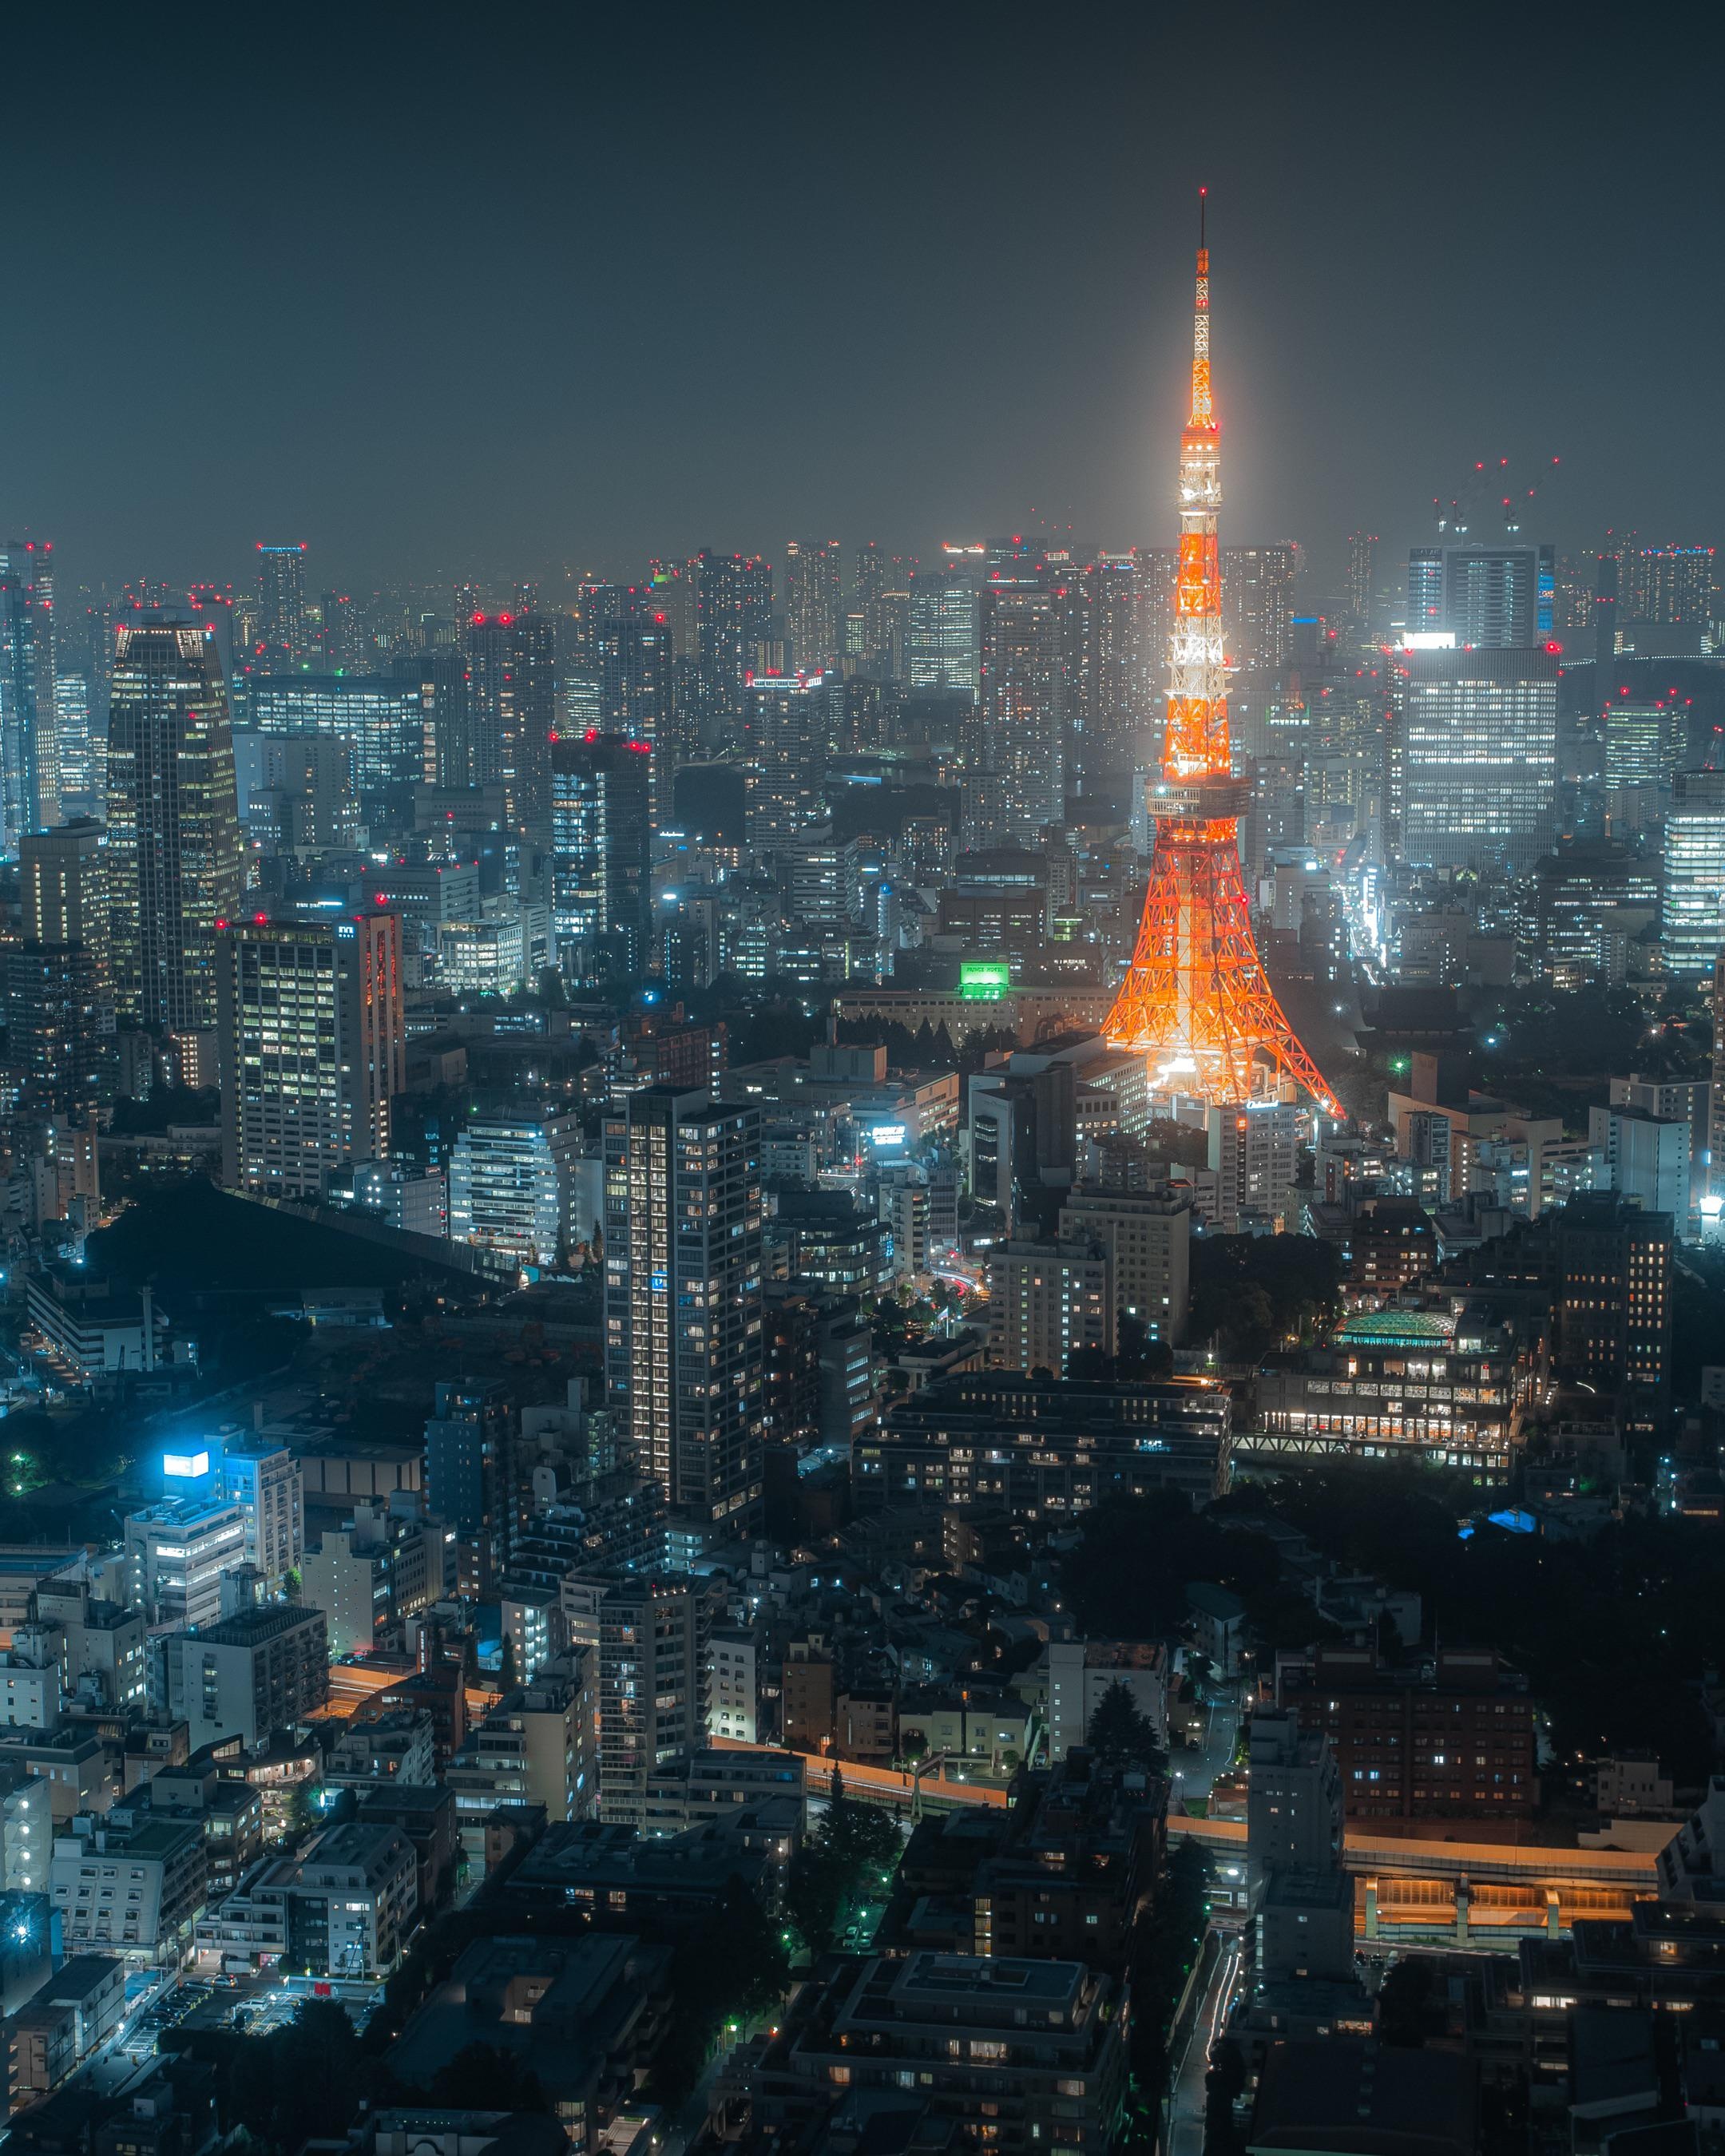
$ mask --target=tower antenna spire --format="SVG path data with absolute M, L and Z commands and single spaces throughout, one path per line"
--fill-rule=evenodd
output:
M 1201 250 L 1206 249 L 1206 217 L 1208 189 L 1206 186 L 1201 186 L 1199 190 L 1200 218 L 1199 247 Z

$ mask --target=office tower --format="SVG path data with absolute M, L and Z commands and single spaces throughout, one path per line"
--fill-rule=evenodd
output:
M 762 1294 L 758 1111 L 717 1106 L 706 1094 L 657 1084 L 624 1096 L 605 1122 L 606 1369 L 608 1399 L 620 1410 L 636 1470 L 660 1483 L 679 1512 L 742 1532 L 758 1507 L 761 1494 Z
M 711 1592 L 706 1582 L 680 1572 L 658 1574 L 618 1568 L 580 1572 L 565 1584 L 563 1596 L 572 1635 L 580 1646 L 597 1650 L 599 1815 L 605 1822 L 647 1827 L 649 1784 L 662 1762 L 700 1748 L 706 1740 L 711 1666 Z
M 1046 570 L 1039 558 L 1027 557 L 991 567 L 981 593 L 981 684 L 973 769 L 965 774 L 967 838 L 971 845 L 1035 844 L 1045 831 L 1063 823 L 1065 808 L 1064 721 L 1059 673 L 1056 605 Z
M 1357 628 L 1363 632 L 1368 631 L 1373 608 L 1375 551 L 1379 542 L 1378 536 L 1359 529 L 1348 536 L 1348 598 L 1350 614 Z
M 1153 582 L 1138 552 L 1101 555 L 1092 562 L 1064 573 L 1055 588 L 1059 617 L 1061 690 L 1070 753 L 1081 786 L 1102 774 L 1112 780 L 1142 762 L 1144 714 L 1148 707 L 1147 649 L 1155 639 L 1149 622 L 1160 625 L 1165 609 L 1147 604 Z
M 981 675 L 981 607 L 976 578 L 961 569 L 924 569 L 910 583 L 910 627 L 906 636 L 906 676 L 912 688 L 944 688 L 976 692 Z
M 177 1629 L 218 1620 L 223 1614 L 223 1575 L 244 1563 L 245 1521 L 243 1506 L 221 1493 L 218 1476 L 211 1476 L 207 1451 L 166 1456 L 170 1489 L 184 1490 L 126 1517 L 123 1524 L 126 1568 L 126 1604 L 141 1611 L 151 1625 Z
M 8 859 L 17 859 L 23 835 L 59 821 L 59 769 L 56 744 L 56 688 L 52 547 L 47 542 L 0 542 L 0 850 Z
M 1551 846 L 1557 777 L 1558 660 L 1542 649 L 1413 650 L 1401 655 L 1404 668 L 1402 850 L 1416 865 L 1480 868 L 1503 865 L 1523 870 Z
M 110 694 L 108 792 L 109 953 L 117 1014 L 132 1024 L 181 1031 L 208 1028 L 215 1020 L 215 937 L 239 907 L 242 878 L 234 762 L 224 686 L 210 636 L 193 624 L 165 621 L 119 628 Z
M 55 829 L 28 835 L 21 846 L 20 878 L 23 937 L 26 942 L 46 945 L 77 945 L 91 950 L 105 965 L 109 931 L 108 853 L 103 824 L 94 818 L 79 817 Z
M 94 728 L 90 680 L 83 673 L 57 670 L 55 685 L 55 740 L 59 776 L 59 807 L 62 814 L 76 815 L 94 812 L 102 803 L 106 758 Z
M 1699 981 L 1712 973 L 1722 943 L 1725 943 L 1725 803 L 1676 803 L 1666 818 L 1662 835 L 1662 875 L 1660 915 L 1660 947 L 1664 972 L 1676 978 Z
M 321 1196 L 331 1173 L 390 1153 L 392 1099 L 406 1086 L 400 918 L 386 911 L 333 922 L 251 921 L 229 925 L 219 937 L 217 982 L 222 1105 L 223 1182 L 229 1187 L 273 1196 Z
M 1278 670 L 1291 660 L 1294 590 L 1299 567 L 1299 549 L 1293 542 L 1258 547 L 1228 547 L 1220 552 L 1224 647 L 1227 659 L 1241 668 L 1262 670 Z
M 1622 689 L 1607 698 L 1602 714 L 1603 750 L 1602 776 L 1606 793 L 1615 796 L 1630 788 L 1666 786 L 1687 759 L 1688 706 L 1680 701 L 1634 696 Z
M 362 798 L 377 798 L 389 791 L 426 780 L 428 709 L 434 710 L 437 687 L 453 688 L 455 661 L 450 652 L 408 655 L 393 676 L 340 676 L 329 674 L 259 675 L 249 687 L 249 718 L 258 732 L 273 738 L 298 738 L 314 735 L 350 743 L 353 785 Z
M 1061 1242 L 1080 1240 L 1102 1247 L 1109 1257 L 1116 1323 L 1127 1317 L 1143 1327 L 1149 1338 L 1178 1345 L 1183 1340 L 1189 1304 L 1191 1206 L 1188 1198 L 1166 1189 L 1101 1190 L 1080 1185 L 1062 1201 L 1057 1233 Z
M 549 817 L 549 752 L 557 727 L 555 624 L 546 616 L 475 613 L 461 626 L 462 696 L 459 724 L 460 743 L 444 783 L 502 788 L 506 818 L 512 829 L 541 838 Z
M 529 1102 L 519 1107 L 475 1108 L 463 1123 L 454 1142 L 449 1159 L 449 1229 L 451 1239 L 504 1253 L 522 1265 L 554 1266 L 560 1261 L 568 1230 L 574 1160 L 580 1149 L 579 1118 Z
M 747 842 L 752 850 L 768 851 L 793 840 L 823 812 L 823 789 L 832 726 L 830 689 L 835 676 L 757 675 L 743 690 L 742 737 L 754 777 L 749 789 L 747 822 Z
M 1661 1430 L 1670 1404 L 1671 1315 L 1674 1221 L 1671 1214 L 1647 1212 L 1613 1191 L 1573 1196 L 1556 1219 L 1557 1296 L 1553 1361 L 1564 1378 L 1579 1380 L 1621 1402 L 1630 1431 L 1642 1435 Z
M 790 646 L 790 663 L 803 673 L 824 670 L 839 654 L 842 579 L 839 542 L 791 542 L 785 547 L 783 594 L 786 633 Z
M 1455 545 L 1410 549 L 1407 624 L 1410 633 L 1449 632 L 1461 649 L 1524 649 L 1543 642 L 1552 635 L 1556 558 L 1552 547 L 1507 545 L 1497 546 Z
M 1211 386 L 1208 257 L 1200 213 L 1190 413 L 1182 439 L 1179 480 L 1181 531 L 1161 778 L 1156 792 L 1156 843 L 1133 961 L 1103 1028 L 1110 1043 L 1153 1058 L 1153 1081 L 1214 1101 L 1245 1101 L 1266 1083 L 1289 1082 L 1311 1094 L 1325 1112 L 1337 1113 L 1330 1091 L 1292 1029 L 1264 973 L 1252 928 L 1239 849 L 1239 819 L 1250 797 L 1233 777 L 1225 685 L 1217 520 L 1219 501 L 1219 439 Z
M 278 545 L 257 542 L 259 639 L 264 649 L 259 655 L 266 670 L 298 669 L 308 664 L 311 655 L 310 628 L 305 597 L 305 543 Z
M 326 736 L 265 740 L 260 785 L 250 791 L 246 820 L 250 844 L 266 851 L 351 852 L 360 844 L 360 804 L 353 787 L 353 754 L 351 742 Z
M 600 685 L 599 725 L 604 732 L 647 744 L 653 752 L 648 773 L 653 822 L 659 822 L 660 791 L 669 797 L 668 773 L 675 745 L 675 655 L 671 631 L 663 614 L 656 612 L 603 621 L 597 637 Z
M 495 1600 L 511 1552 L 516 1522 L 515 1484 L 516 1414 L 502 1387 L 439 1381 L 434 1388 L 434 1411 L 425 1424 L 425 1492 L 429 1513 L 456 1535 L 456 1594 L 485 1600 Z
M 1591 1106 L 1589 1113 L 1589 1142 L 1604 1159 L 1607 1187 L 1650 1212 L 1669 1214 L 1680 1230 L 1686 1222 L 1691 1204 L 1691 1154 L 1692 1132 L 1689 1118 L 1665 1119 L 1645 1107 L 1617 1101 L 1609 1106 Z
M 581 979 L 603 974 L 619 980 L 634 978 L 647 971 L 650 916 L 650 775 L 653 761 L 648 743 L 624 735 L 593 732 L 554 742 L 551 752 L 552 927 L 557 962 Z
M 718 556 L 704 548 L 696 558 L 698 695 L 702 744 L 711 748 L 731 746 L 741 714 L 745 680 L 757 666 L 758 651 L 773 640 L 773 582 L 771 565 L 759 557 Z

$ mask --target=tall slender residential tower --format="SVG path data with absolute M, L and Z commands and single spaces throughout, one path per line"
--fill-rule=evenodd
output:
M 1110 1042 L 1150 1057 L 1153 1082 L 1215 1101 L 1240 1101 L 1288 1082 L 1310 1094 L 1324 1112 L 1339 1113 L 1331 1091 L 1294 1033 L 1266 976 L 1252 928 L 1238 844 L 1238 824 L 1249 791 L 1232 777 L 1225 686 L 1219 542 L 1219 437 L 1211 387 L 1208 261 L 1200 211 L 1190 418 L 1182 437 L 1178 488 L 1181 522 L 1161 779 L 1151 795 L 1157 833 L 1144 909 L 1132 963 L 1104 1028 Z
M 223 679 L 211 635 L 185 622 L 156 621 L 119 628 L 110 695 L 108 788 L 110 957 L 117 1010 L 124 1023 L 174 1031 L 214 1027 L 217 1005 L 217 934 L 237 911 L 243 886 L 234 764 Z

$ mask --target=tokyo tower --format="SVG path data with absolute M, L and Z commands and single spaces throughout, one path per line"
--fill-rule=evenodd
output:
M 1178 488 L 1181 521 L 1161 781 L 1152 795 L 1157 834 L 1134 958 L 1103 1029 L 1111 1044 L 1150 1056 L 1153 1083 L 1220 1103 L 1280 1091 L 1284 1080 L 1311 1096 L 1323 1113 L 1340 1115 L 1333 1096 L 1291 1026 L 1265 974 L 1252 928 L 1238 844 L 1238 819 L 1247 803 L 1247 788 L 1232 777 L 1224 677 L 1219 547 L 1219 435 L 1213 400 L 1209 352 L 1209 265 L 1201 189 L 1190 419 L 1182 435 Z

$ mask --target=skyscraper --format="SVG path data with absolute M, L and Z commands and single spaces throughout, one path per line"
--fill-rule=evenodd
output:
M 1402 850 L 1408 861 L 1421 866 L 1511 866 L 1525 870 L 1551 847 L 1557 778 L 1558 659 L 1553 653 L 1526 648 L 1411 651 L 1404 654 Z
M 56 749 L 55 665 L 52 547 L 48 542 L 0 542 L 0 852 L 15 860 L 23 834 L 59 821 L 59 772 Z
M 1715 617 L 1717 592 L 1715 582 L 1716 550 L 1710 547 L 1667 546 L 1660 548 L 1626 548 L 1621 558 L 1621 598 L 1618 611 L 1624 623 L 1636 621 L 1666 624 L 1710 624 Z
M 259 656 L 267 670 L 296 670 L 310 661 L 311 640 L 305 594 L 305 542 L 280 544 L 257 543 L 259 638 L 264 649 Z
M 1373 603 L 1375 551 L 1379 542 L 1377 536 L 1359 529 L 1350 535 L 1348 542 L 1348 598 L 1350 614 L 1356 626 L 1363 632 L 1369 629 Z
M 819 814 L 832 725 L 829 690 L 833 677 L 772 675 L 754 677 L 744 689 L 742 736 L 754 774 L 748 798 L 747 833 L 749 846 L 760 851 L 794 839 Z
M 474 613 L 462 626 L 463 696 L 459 728 L 460 744 L 448 783 L 503 787 L 506 816 L 515 830 L 542 837 L 548 814 L 550 744 L 557 726 L 555 625 L 544 616 Z
M 839 542 L 789 542 L 785 548 L 783 593 L 786 633 L 791 649 L 789 662 L 803 672 L 813 672 L 826 667 L 839 653 L 842 579 Z
M 980 676 L 980 632 L 978 588 L 975 576 L 965 570 L 942 567 L 920 571 L 911 583 L 906 675 L 912 690 L 957 690 L 976 693 Z
M 1660 940 L 1661 963 L 1666 974 L 1691 981 L 1706 978 L 1712 971 L 1725 939 L 1725 803 L 1698 802 L 1676 803 L 1666 819 L 1663 834 Z
M 597 643 L 601 690 L 601 722 L 604 730 L 649 746 L 649 788 L 656 822 L 661 791 L 669 798 L 668 775 L 674 751 L 675 654 L 671 629 L 663 612 L 657 610 L 607 619 L 599 625 Z
M 626 735 L 594 732 L 553 742 L 551 751 L 552 929 L 558 963 L 584 979 L 598 973 L 627 980 L 646 971 L 651 908 L 649 779 L 652 758 L 647 743 Z
M 283 737 L 316 734 L 345 739 L 353 745 L 353 785 L 362 798 L 376 798 L 393 788 L 421 783 L 427 777 L 427 696 L 421 677 L 429 662 L 440 659 L 452 665 L 453 654 L 439 653 L 417 656 L 396 676 L 336 675 L 327 673 L 255 675 L 249 690 L 249 720 L 261 733 Z
M 223 1180 L 227 1186 L 272 1196 L 321 1196 L 332 1172 L 390 1153 L 392 1099 L 406 1086 L 399 916 L 385 912 L 334 922 L 254 921 L 228 926 L 220 937 L 218 977 Z
M 698 675 L 702 741 L 708 747 L 728 746 L 741 714 L 744 680 L 757 665 L 759 649 L 772 640 L 773 583 L 771 565 L 759 557 L 718 556 L 704 548 L 696 557 L 697 588 L 696 606 Z
M 967 834 L 972 842 L 1034 844 L 1040 832 L 1063 823 L 1065 803 L 1064 726 L 1058 657 L 1056 606 L 1045 566 L 1035 557 L 996 562 L 983 585 L 981 613 L 980 765 L 990 809 Z
M 608 1398 L 622 1413 L 636 1469 L 665 1486 L 673 1507 L 689 1517 L 742 1531 L 758 1508 L 761 1494 L 762 1348 L 762 1205 L 758 1110 L 718 1106 L 706 1093 L 657 1085 L 621 1096 L 605 1123 L 605 1313 Z
M 168 621 L 120 627 L 110 693 L 108 771 L 108 883 L 110 902 L 110 955 L 117 1014 L 135 1024 L 177 1030 L 212 1027 L 216 1015 L 216 935 L 239 909 L 242 880 L 234 761 L 223 682 L 210 635 L 193 624 Z

